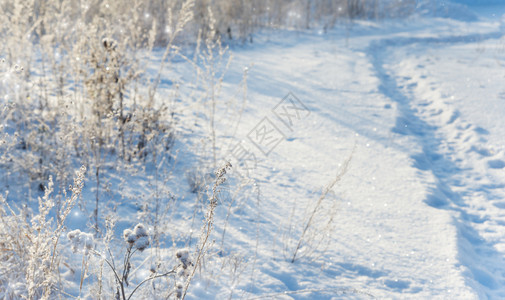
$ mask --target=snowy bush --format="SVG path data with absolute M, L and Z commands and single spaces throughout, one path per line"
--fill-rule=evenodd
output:
M 0 296 L 7 298 L 25 297 L 29 299 L 41 298 L 48 299 L 53 294 L 55 286 L 59 281 L 60 265 L 65 258 L 60 256 L 60 239 L 65 229 L 65 221 L 81 193 L 84 182 L 84 176 L 86 169 L 83 167 L 78 171 L 69 195 L 63 203 L 57 219 L 50 216 L 55 204 L 52 194 L 53 190 L 53 184 L 51 178 L 44 195 L 39 201 L 38 212 L 30 212 L 27 208 L 11 207 L 3 196 L 0 196 L 0 234 L 3 240 L 2 246 L 5 251 L 0 251 L 1 270 L 0 285 Z M 89 250 L 92 245 L 89 240 L 90 236 L 75 232 L 70 235 L 79 240 L 77 245 L 83 245 Z M 16 285 L 11 285 L 10 282 L 16 282 Z

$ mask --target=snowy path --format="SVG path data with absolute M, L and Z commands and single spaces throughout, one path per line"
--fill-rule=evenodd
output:
M 319 35 L 296 32 L 264 33 L 257 35 L 254 44 L 233 49 L 234 60 L 222 86 L 226 97 L 231 99 L 245 67 L 249 67 L 247 102 L 236 134 L 230 125 L 233 116 L 219 117 L 225 124 L 218 128 L 218 144 L 225 145 L 223 152 L 240 140 L 244 148 L 257 156 L 257 166 L 251 173 L 256 183 L 249 196 L 239 201 L 226 222 L 228 202 L 217 212 L 215 238 L 219 243 L 226 225 L 223 254 L 239 253 L 248 260 L 240 280 L 230 287 L 225 283 L 216 283 L 217 299 L 232 295 L 246 299 L 285 291 L 294 292 L 287 299 L 332 299 L 332 292 L 355 289 L 369 293 L 378 298 L 453 299 L 505 299 L 505 129 L 504 80 L 505 74 L 505 44 L 498 23 L 484 22 L 469 23 L 436 19 L 412 24 L 357 24 L 347 38 L 344 30 Z M 332 190 L 324 202 L 329 212 L 336 207 L 335 224 L 325 251 L 290 262 L 292 251 L 311 206 L 319 196 L 322 188 L 331 181 L 357 144 L 348 172 Z M 283 135 L 278 145 L 265 155 L 251 142 L 251 133 L 264 119 L 272 123 Z M 311 111 L 288 126 L 274 114 L 279 103 L 290 91 Z M 320 290 L 316 292 L 296 294 L 301 290 Z M 357 294 L 355 298 L 367 298 L 366 294 Z
M 450 211 L 458 233 L 458 258 L 469 284 L 478 293 L 479 297 L 503 298 L 505 294 L 504 285 L 505 281 L 503 244 L 505 240 L 503 226 L 505 222 L 505 213 L 500 208 L 504 196 L 502 191 L 505 181 L 502 174 L 490 182 L 488 174 L 503 168 L 503 152 L 495 153 L 484 146 L 489 131 L 466 120 L 464 115 L 454 106 L 455 95 L 444 94 L 444 88 L 432 76 L 440 72 L 430 50 L 440 48 L 436 61 L 448 60 L 455 53 L 443 49 L 460 43 L 473 44 L 499 38 L 501 34 L 492 32 L 491 34 L 417 39 L 388 39 L 372 45 L 370 53 L 378 76 L 381 80 L 381 91 L 397 103 L 399 113 L 393 130 L 400 134 L 414 137 L 419 148 L 411 156 L 420 174 L 430 177 L 425 183 L 430 192 L 424 202 L 435 208 Z M 466 61 L 462 61 L 468 69 L 464 74 L 466 82 L 476 68 Z M 456 73 L 452 79 L 456 82 L 462 79 L 461 73 Z M 481 168 L 483 158 L 488 167 Z M 496 122 L 503 124 L 499 114 Z
M 249 74 L 249 102 L 237 135 L 245 140 L 252 128 L 266 116 L 287 136 L 267 157 L 256 153 L 260 160 L 254 174 L 262 195 L 259 208 L 261 241 L 258 246 L 258 257 L 267 257 L 290 241 L 281 240 L 280 231 L 298 217 L 303 219 L 303 208 L 336 173 L 356 142 L 358 146 L 349 171 L 329 197 L 339 206 L 335 236 L 324 256 L 312 262 L 302 259 L 293 265 L 274 257 L 275 262 L 261 265 L 256 285 L 260 292 L 309 289 L 337 289 L 354 288 L 367 291 L 379 298 L 451 298 L 464 299 L 505 297 L 504 246 L 504 150 L 502 141 L 503 109 L 496 109 L 489 113 L 495 120 L 484 125 L 482 116 L 475 117 L 469 112 L 490 109 L 475 103 L 476 99 L 459 94 L 473 92 L 466 81 L 479 80 L 495 71 L 494 81 L 482 96 L 499 106 L 500 81 L 504 73 L 488 60 L 497 59 L 497 52 L 474 51 L 484 44 L 497 44 L 501 35 L 496 26 L 484 23 L 473 25 L 440 21 L 434 25 L 412 26 L 403 30 L 391 29 L 389 36 L 366 29 L 350 38 L 346 47 L 345 35 L 319 37 L 292 33 L 270 37 L 264 45 L 235 51 L 235 64 L 241 66 L 254 65 Z M 287 129 L 272 113 L 272 109 L 290 90 L 311 110 L 309 116 Z M 229 232 L 231 239 L 244 240 L 255 232 L 244 220 L 236 219 L 229 222 L 243 232 Z M 454 47 L 464 47 L 459 53 Z M 317 297 L 328 297 L 327 292 Z

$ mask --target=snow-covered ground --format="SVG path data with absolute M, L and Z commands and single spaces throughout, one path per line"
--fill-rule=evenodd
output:
M 505 18 L 505 5 L 494 4 L 490 6 L 469 6 L 479 20 L 460 18 L 434 18 L 422 15 L 403 20 L 342 24 L 330 31 L 263 31 L 256 34 L 252 44 L 231 46 L 233 61 L 224 77 L 216 115 L 218 161 L 231 160 L 233 167 L 216 211 L 211 250 L 203 271 L 198 272 L 189 290 L 188 299 L 242 299 L 505 299 Z M 162 255 L 172 260 L 176 249 L 183 247 L 193 248 L 202 222 L 194 217 L 197 194 L 191 192 L 186 178 L 192 174 L 187 169 L 198 165 L 200 139 L 206 139 L 208 121 L 199 102 L 176 104 L 179 133 L 176 140 L 177 156 L 168 187 L 178 200 L 168 204 L 171 225 Z M 111 195 L 118 187 L 125 198 L 148 194 L 150 178 L 127 182 L 111 177 Z M 118 207 L 117 238 L 125 228 L 133 228 L 138 218 L 138 207 L 134 203 Z M 182 82 L 193 82 L 194 74 L 188 61 L 179 60 L 161 76 Z M 86 230 L 86 219 L 76 207 L 69 219 L 68 228 Z M 308 222 L 310 226 L 294 259 L 294 252 Z M 73 282 L 77 292 L 80 278 L 74 274 L 63 278 Z M 147 274 L 141 270 L 130 280 L 139 281 Z M 83 196 L 94 199 L 91 183 Z M 192 93 L 192 86 L 180 86 L 181 93 Z M 241 85 L 247 67 L 247 92 Z M 342 174 L 322 199 L 325 188 Z M 320 198 L 322 202 L 311 221 L 311 215 Z
M 375 24 L 356 22 L 347 36 L 344 28 L 327 33 L 269 32 L 258 34 L 252 47 L 234 48 L 234 62 L 224 82 L 233 85 L 242 68 L 248 67 L 248 97 L 244 114 L 235 138 L 248 151 L 255 154 L 257 165 L 251 173 L 260 197 L 247 200 L 247 206 L 230 217 L 226 244 L 255 264 L 253 283 L 245 280 L 236 287 L 235 297 L 251 297 L 286 291 L 316 290 L 312 292 L 284 295 L 298 299 L 368 298 L 467 299 L 500 299 L 505 297 L 505 172 L 505 120 L 505 42 L 499 15 L 481 14 L 479 21 L 467 22 L 444 19 L 421 18 Z M 293 236 L 299 235 L 308 212 L 303 210 L 314 205 L 323 187 L 333 179 L 353 150 L 355 144 L 355 149 L 347 172 L 324 201 L 338 206 L 326 250 L 291 263 L 282 248 L 294 242 L 281 233 L 294 225 Z M 272 146 L 278 136 L 281 140 L 266 156 L 257 146 L 257 139 L 263 125 L 272 130 Z M 282 99 L 291 92 L 304 106 L 295 100 L 290 104 Z M 276 114 L 283 105 L 293 124 L 286 115 Z M 222 230 L 217 220 L 216 232 Z

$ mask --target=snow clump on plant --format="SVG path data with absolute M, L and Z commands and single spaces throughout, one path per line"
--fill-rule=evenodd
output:
M 129 247 L 134 247 L 139 250 L 142 251 L 146 249 L 149 245 L 149 237 L 148 232 L 144 225 L 140 223 L 138 224 L 137 224 L 133 230 L 129 229 L 124 230 L 123 235 L 124 240 L 131 246 Z
M 82 232 L 78 229 L 68 232 L 67 237 L 71 242 L 72 251 L 75 253 L 81 250 L 84 250 L 86 254 L 94 247 L 94 239 L 92 233 L 88 233 Z

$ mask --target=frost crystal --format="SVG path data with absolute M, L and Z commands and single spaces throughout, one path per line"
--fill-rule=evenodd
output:
M 67 234 L 67 237 L 71 242 L 72 251 L 75 253 L 81 250 L 84 250 L 86 254 L 94 247 L 94 239 L 92 234 L 88 233 L 82 232 L 78 229 L 71 231 Z
M 181 262 L 184 266 L 186 266 L 190 263 L 189 256 L 189 250 L 185 248 L 184 249 L 180 249 L 176 252 L 176 256 Z

